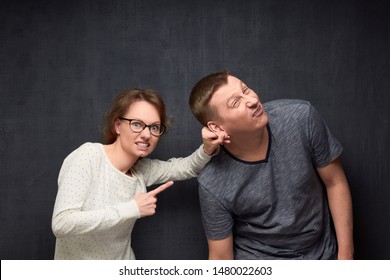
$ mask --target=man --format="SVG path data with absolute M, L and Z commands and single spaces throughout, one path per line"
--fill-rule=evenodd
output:
M 342 151 L 341 145 L 331 134 L 325 123 L 309 102 L 298 100 L 278 100 L 262 104 L 255 92 L 239 79 L 226 72 L 221 72 L 208 75 L 197 83 L 192 90 L 190 97 L 190 106 L 193 113 L 200 122 L 216 133 L 230 136 L 229 143 L 225 143 L 219 154 L 212 159 L 198 177 L 200 200 L 204 225 L 209 247 L 209 259 L 353 259 L 354 248 L 353 239 L 352 203 L 348 183 L 338 157 Z

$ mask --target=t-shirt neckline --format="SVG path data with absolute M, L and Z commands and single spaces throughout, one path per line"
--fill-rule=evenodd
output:
M 246 161 L 238 158 L 232 154 L 223 146 L 222 147 L 225 152 L 232 158 L 235 160 L 245 164 L 253 165 L 258 164 L 267 163 L 269 159 L 270 152 L 272 143 L 271 138 L 272 140 L 271 134 L 271 130 L 269 124 L 266 125 L 266 126 L 268 133 L 268 142 L 267 151 L 265 159 L 260 160 L 256 161 Z

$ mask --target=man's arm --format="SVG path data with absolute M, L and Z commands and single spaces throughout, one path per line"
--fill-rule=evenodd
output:
M 233 237 L 231 234 L 230 236 L 224 239 L 220 240 L 212 240 L 208 239 L 209 255 L 209 260 L 232 260 L 234 259 L 233 248 Z
M 321 168 L 317 168 L 319 174 L 326 187 L 329 204 L 330 209 L 336 232 L 338 247 L 338 259 L 353 259 L 354 252 L 353 233 L 353 223 L 352 204 L 352 200 L 348 183 L 339 159 L 336 159 L 328 165 Z

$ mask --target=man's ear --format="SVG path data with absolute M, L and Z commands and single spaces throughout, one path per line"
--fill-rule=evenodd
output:
M 210 121 L 207 123 L 207 127 L 212 131 L 217 133 L 220 132 L 224 132 L 224 131 L 223 127 L 212 121 Z

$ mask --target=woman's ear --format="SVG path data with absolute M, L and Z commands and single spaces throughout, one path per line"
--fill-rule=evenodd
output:
M 121 122 L 119 121 L 121 120 L 117 119 L 114 121 L 114 128 L 117 135 L 121 134 L 120 133 L 119 127 Z

